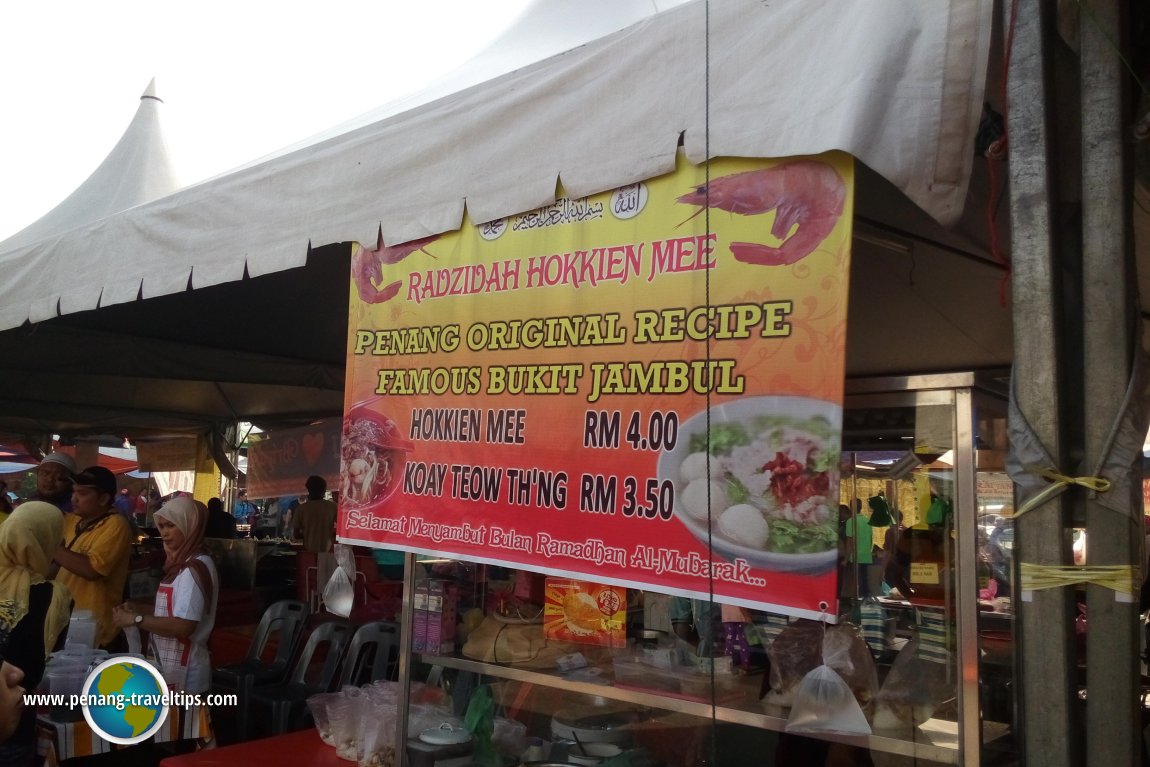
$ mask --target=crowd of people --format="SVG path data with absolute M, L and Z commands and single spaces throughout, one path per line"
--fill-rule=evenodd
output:
M 183 493 L 163 500 L 155 489 L 136 492 L 118 486 L 116 475 L 99 465 L 78 470 L 71 455 L 53 451 L 35 469 L 35 490 L 25 499 L 13 499 L 5 483 L 0 489 L 0 706 L 0 767 L 31 764 L 36 752 L 36 711 L 24 706 L 23 693 L 40 687 L 50 655 L 64 647 L 72 614 L 82 611 L 96 624 L 94 646 L 114 653 L 128 650 L 127 632 L 140 629 L 149 635 L 148 655 L 188 693 L 207 693 L 212 679 L 208 643 L 214 625 L 220 585 L 217 570 L 205 544 L 205 538 L 235 538 L 239 522 L 258 530 L 255 520 L 266 515 L 273 532 L 298 538 L 306 551 L 330 552 L 334 542 L 336 503 L 324 499 L 327 483 L 319 476 L 307 478 L 307 500 L 280 499 L 271 515 L 262 514 L 241 489 L 232 513 L 216 497 L 205 504 Z M 146 603 L 125 598 L 130 559 L 141 530 L 153 531 L 161 541 L 164 555 L 163 574 L 153 600 Z

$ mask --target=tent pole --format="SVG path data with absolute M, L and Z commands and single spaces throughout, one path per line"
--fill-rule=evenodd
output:
M 1061 418 L 1065 391 L 1060 339 L 1061 317 L 1059 268 L 1053 232 L 1055 227 L 1050 96 L 1048 73 L 1054 5 L 1043 0 L 1018 0 L 1007 79 L 1012 276 L 1014 344 L 1013 397 L 1055 463 L 1063 460 Z M 1016 601 L 1016 665 L 1020 694 L 1015 721 L 1026 764 L 1060 767 L 1082 764 L 1075 754 L 1073 694 L 1075 661 L 1072 631 L 1072 595 L 1069 588 L 1037 590 Z M 1061 565 L 1071 562 L 1067 494 L 1063 494 L 1016 519 L 1016 560 L 1034 564 Z M 1010 29 L 1011 3 L 1004 3 L 1005 28 Z
M 1129 206 L 1133 191 L 1125 169 L 1129 166 L 1123 124 L 1127 80 L 1116 45 L 1124 36 L 1118 0 L 1090 0 L 1082 5 L 1079 24 L 1082 137 L 1083 293 L 1085 453 L 1082 473 L 1091 473 L 1104 457 L 1114 419 L 1123 410 L 1138 322 L 1133 277 L 1132 223 Z M 1138 763 L 1140 756 L 1138 601 L 1101 585 L 1087 585 L 1087 764 L 1093 767 Z M 1110 499 L 1123 505 L 1122 513 L 1106 507 L 1093 496 L 1086 498 L 1087 554 L 1089 565 L 1141 565 L 1142 551 L 1141 470 L 1130 465 L 1134 480 L 1122 497 Z

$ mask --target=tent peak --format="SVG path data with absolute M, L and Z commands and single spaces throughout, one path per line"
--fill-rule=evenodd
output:
M 163 103 L 163 99 L 158 96 L 155 77 L 153 77 L 143 93 L 140 98 L 141 100 L 148 99 L 153 99 L 162 103 Z
M 92 223 L 128 209 L 168 195 L 181 187 L 179 168 L 170 153 L 162 119 L 163 102 L 156 94 L 154 77 L 140 99 L 135 115 L 120 139 L 104 160 L 72 194 L 39 219 L 0 243 L 0 256 L 6 259 L 13 251 Z

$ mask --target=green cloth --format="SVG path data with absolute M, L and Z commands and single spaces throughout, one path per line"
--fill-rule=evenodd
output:
M 873 527 L 886 527 L 891 525 L 893 521 L 889 506 L 885 498 L 881 495 L 874 495 L 868 501 L 868 505 L 872 512 L 869 523 Z
M 926 517 L 927 525 L 941 525 L 945 523 L 945 519 L 951 513 L 951 507 L 949 501 L 936 495 L 932 495 L 930 505 Z
M 859 513 L 845 522 L 845 533 L 847 537 L 855 539 L 856 555 L 854 561 L 858 564 L 873 564 L 873 534 L 871 526 L 863 514 Z

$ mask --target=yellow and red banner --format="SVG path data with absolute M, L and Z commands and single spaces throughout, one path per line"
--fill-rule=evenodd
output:
M 339 533 L 341 540 L 518 567 L 555 575 L 667 592 L 799 615 L 835 614 L 838 480 L 854 169 L 849 155 L 832 154 L 780 160 L 721 159 L 696 168 L 681 159 L 676 173 L 583 199 L 561 199 L 547 208 L 398 246 L 357 247 L 353 254 L 346 397 L 342 440 Z

